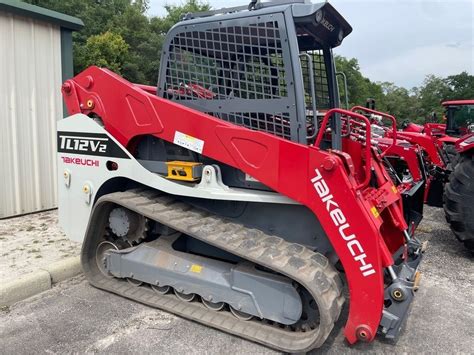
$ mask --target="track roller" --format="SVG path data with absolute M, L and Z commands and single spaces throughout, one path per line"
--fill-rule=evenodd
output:
M 253 317 L 252 315 L 242 312 L 238 310 L 237 310 L 231 306 L 229 306 L 231 313 L 237 318 L 241 320 L 248 321 L 252 319 Z
M 195 298 L 196 296 L 197 295 L 193 293 L 187 294 L 180 292 L 175 289 L 174 292 L 174 293 L 176 296 L 178 298 L 183 301 L 188 302 L 192 302 Z
M 215 302 L 208 301 L 203 298 L 202 299 L 202 303 L 209 309 L 215 311 L 219 311 L 223 309 L 225 305 L 225 303 L 223 302 L 219 302 L 213 303 Z
M 151 285 L 151 288 L 157 293 L 163 295 L 167 294 L 170 290 L 170 287 L 168 286 L 163 286 Z

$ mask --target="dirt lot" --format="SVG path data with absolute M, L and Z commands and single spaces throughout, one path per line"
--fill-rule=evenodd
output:
M 92 287 L 80 276 L 57 285 L 53 289 L 0 312 L 0 353 L 28 354 L 38 351 L 52 353 L 79 352 L 140 353 L 161 352 L 218 354 L 227 353 L 236 354 L 275 353 L 269 349 L 233 336 L 203 326 L 102 291 Z M 404 353 L 450 354 L 455 353 L 471 353 L 474 348 L 474 306 L 472 301 L 474 277 L 474 259 L 455 239 L 446 224 L 442 210 L 427 207 L 424 220 L 419 229 L 419 237 L 430 242 L 421 269 L 423 276 L 421 287 L 417 294 L 404 332 L 396 345 L 378 340 L 370 344 L 360 344 L 351 347 L 344 341 L 342 330 L 347 312 L 347 306 L 325 345 L 319 350 L 323 353 L 337 354 L 344 353 L 373 353 L 381 354 Z
M 12 218 L 0 220 L 0 281 L 7 282 L 20 276 L 50 264 L 66 257 L 78 255 L 80 251 L 80 244 L 69 240 L 61 230 L 58 224 L 57 210 L 48 211 Z

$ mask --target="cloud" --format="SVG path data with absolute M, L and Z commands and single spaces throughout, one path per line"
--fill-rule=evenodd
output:
M 446 44 L 447 47 L 455 48 L 459 48 L 461 46 L 461 42 L 457 41 L 459 42 L 455 42 Z
M 372 81 L 389 81 L 410 88 L 414 86 L 419 86 L 428 74 L 433 74 L 443 77 L 458 74 L 463 71 L 473 74 L 474 59 L 472 43 L 456 43 L 456 46 L 447 46 L 444 44 L 413 48 L 396 56 L 385 58 L 374 64 L 368 65 L 361 64 L 361 69 Z

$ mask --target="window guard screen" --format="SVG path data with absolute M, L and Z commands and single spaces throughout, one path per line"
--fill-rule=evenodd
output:
M 283 17 L 279 20 L 274 17 L 266 16 L 244 18 L 237 21 L 222 22 L 218 27 L 215 23 L 205 23 L 194 26 L 182 26 L 170 40 L 166 57 L 167 62 L 164 80 L 160 89 L 163 96 L 232 123 L 256 130 L 263 131 L 288 139 L 296 140 L 297 132 L 296 114 L 294 92 L 289 92 L 288 85 L 292 80 L 292 70 L 288 49 L 283 46 L 282 32 Z

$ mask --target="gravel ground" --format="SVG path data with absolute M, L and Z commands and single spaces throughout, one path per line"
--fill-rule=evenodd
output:
M 0 353 L 11 354 L 28 354 L 40 351 L 49 353 L 92 352 L 123 353 L 156 353 L 251 354 L 276 353 L 269 349 L 227 334 L 91 287 L 82 275 L 58 284 L 48 291 L 0 311 Z M 474 353 L 474 307 L 472 301 L 474 277 L 474 259 L 456 240 L 447 226 L 441 209 L 426 208 L 424 220 L 418 230 L 419 239 L 430 241 L 421 268 L 423 277 L 412 307 L 406 326 L 397 344 L 390 343 L 379 339 L 369 344 L 350 346 L 344 341 L 343 328 L 347 315 L 347 304 L 329 339 L 317 353 L 337 354 L 358 353 L 383 354 L 404 353 L 447 354 Z
M 67 257 L 78 255 L 80 251 L 80 244 L 69 240 L 61 230 L 58 224 L 57 210 L 48 211 L 12 218 L 0 220 L 0 282 L 7 282 L 19 276 L 36 270 L 49 264 Z

